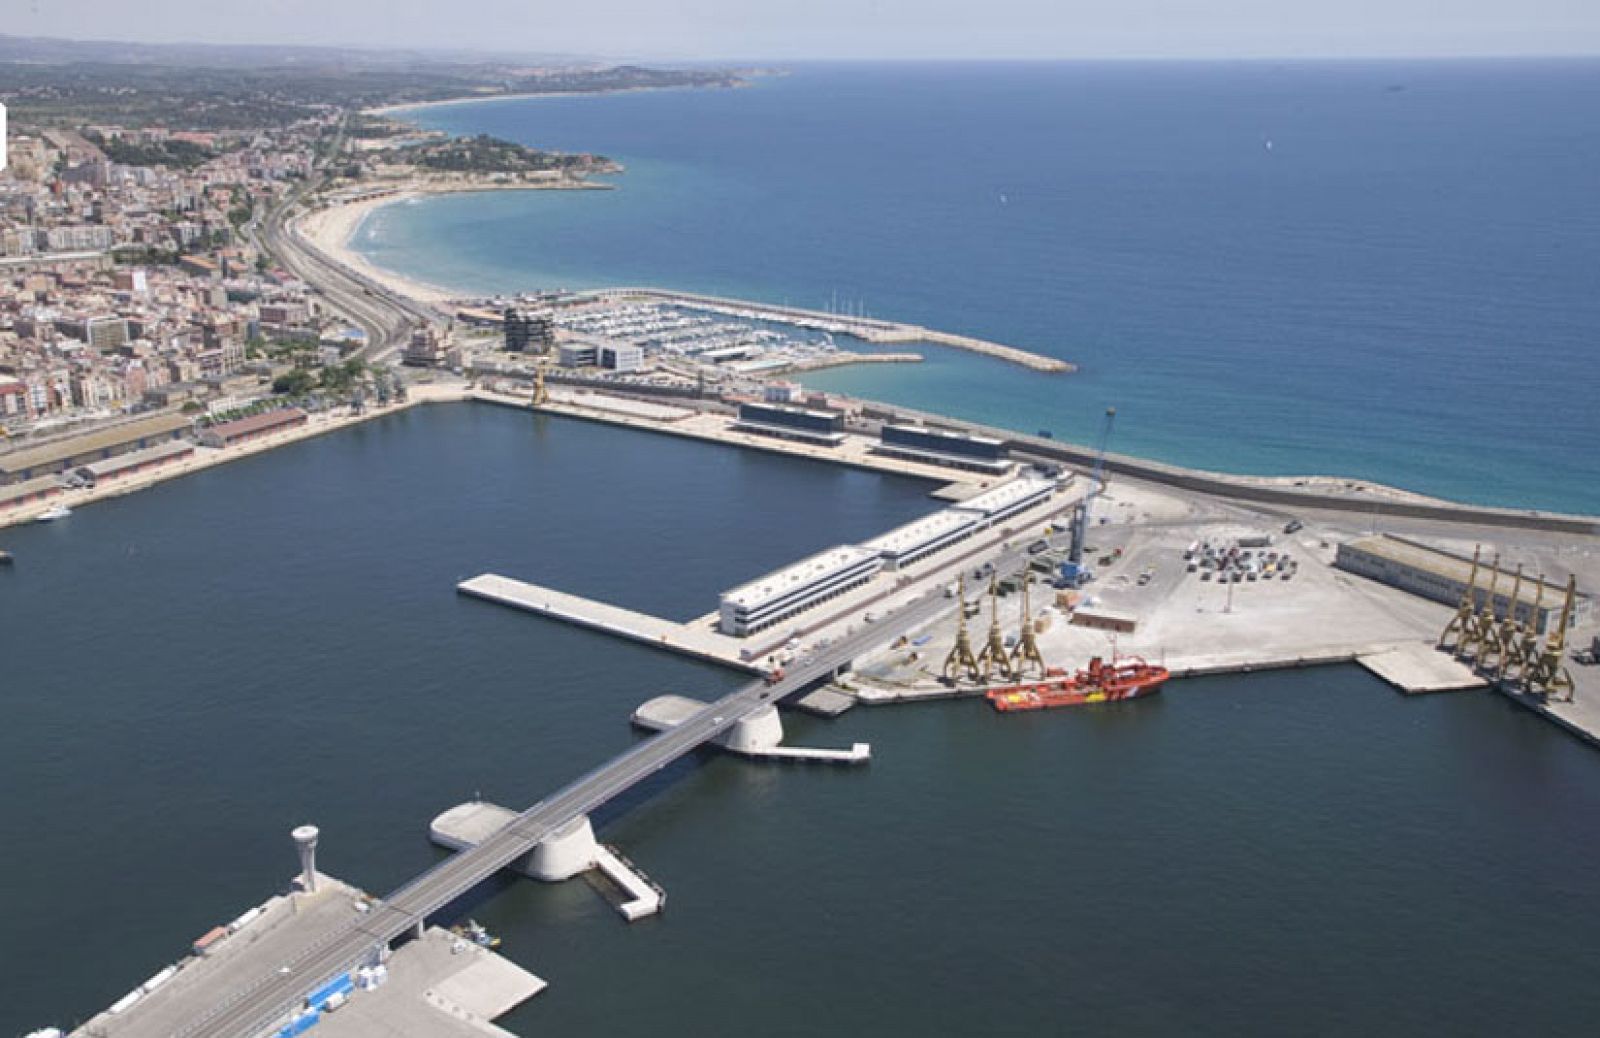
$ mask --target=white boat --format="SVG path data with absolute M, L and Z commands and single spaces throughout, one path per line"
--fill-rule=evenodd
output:
M 65 518 L 71 515 L 71 509 L 64 505 L 58 504 L 41 513 L 36 517 L 37 521 L 44 522 L 54 521 Z

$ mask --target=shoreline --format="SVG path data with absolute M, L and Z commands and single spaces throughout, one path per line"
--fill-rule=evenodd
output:
M 367 218 L 382 208 L 434 196 L 503 191 L 544 191 L 613 190 L 611 185 L 563 178 L 545 183 L 516 183 L 512 184 L 409 180 L 396 183 L 392 187 L 356 198 L 333 200 L 314 209 L 305 209 L 291 217 L 288 223 L 290 231 L 333 262 L 346 266 L 397 294 L 426 305 L 436 305 L 463 298 L 463 293 L 406 275 L 376 264 L 353 245 L 354 236 Z
M 579 97 L 601 97 L 626 94 L 679 90 L 742 89 L 749 84 L 742 80 L 732 86 L 725 86 L 688 84 L 664 86 L 640 86 L 564 91 L 535 91 L 470 95 L 426 101 L 387 105 L 360 110 L 358 114 L 382 118 L 393 118 L 398 114 L 415 111 L 505 100 L 544 99 Z

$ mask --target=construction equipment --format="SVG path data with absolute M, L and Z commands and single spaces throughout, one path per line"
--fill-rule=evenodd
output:
M 1036 670 L 1038 675 L 1043 676 L 1047 668 L 1037 644 L 1029 604 L 1029 586 L 1033 580 L 1031 570 L 1025 570 L 1022 583 L 1021 630 L 1016 644 L 1011 651 L 1009 661 L 1013 675 L 1020 677 L 1024 675 L 1030 667 Z
M 1494 636 L 1496 625 L 1496 602 L 1500 557 L 1497 552 L 1492 562 L 1489 586 L 1481 605 L 1472 615 L 1466 632 L 1456 654 L 1463 659 L 1479 657 L 1486 642 Z
M 1477 577 L 1481 553 L 1481 545 L 1477 545 L 1475 549 L 1468 581 L 1456 611 L 1442 632 L 1437 644 L 1438 649 L 1459 654 L 1459 649 L 1473 625 L 1476 608 L 1475 598 Z
M 975 680 L 981 675 L 980 667 L 971 647 L 966 621 L 965 578 L 964 573 L 958 581 L 958 625 L 955 642 L 943 665 L 942 674 L 946 680 L 957 681 L 964 677 L 970 680 Z
M 986 682 L 997 673 L 1000 677 L 1008 679 L 1014 677 L 1000 622 L 998 610 L 998 583 L 997 576 L 991 572 L 989 594 L 991 606 L 991 623 L 986 644 L 978 654 L 977 663 L 982 679 Z
M 1527 667 L 1524 682 L 1525 691 L 1549 700 L 1570 701 L 1574 693 L 1573 680 L 1564 660 L 1567 627 L 1571 622 L 1576 596 L 1576 580 L 1570 575 L 1565 598 L 1557 624 L 1547 637 L 1543 649 Z
M 1522 563 L 1516 566 L 1513 587 L 1504 616 L 1497 625 L 1492 623 L 1492 605 L 1490 629 L 1479 653 L 1478 666 L 1486 675 L 1497 675 L 1503 672 L 1505 661 L 1518 632 L 1518 626 L 1515 618 L 1522 580 Z
M 535 381 L 530 406 L 536 409 L 549 404 L 549 393 L 546 383 L 545 368 L 541 365 L 535 368 Z
M 1076 509 L 1069 557 L 1069 561 L 1079 565 L 1080 573 L 1084 547 L 1086 542 L 1092 506 L 1102 487 L 1106 449 L 1116 413 L 1115 407 L 1108 407 L 1105 413 L 1091 476 L 1091 484 L 1085 496 Z
M 1538 577 L 1535 599 L 1526 622 L 1518 625 L 1516 635 L 1507 647 L 1500 674 L 1502 681 L 1512 681 L 1516 673 L 1525 671 L 1538 652 L 1539 629 L 1539 619 L 1545 582 L 1542 572 Z

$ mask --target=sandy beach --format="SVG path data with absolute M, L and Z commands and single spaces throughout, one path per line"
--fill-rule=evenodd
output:
M 415 186 L 408 186 L 389 193 L 371 195 L 312 211 L 295 219 L 290 229 L 319 252 L 400 294 L 426 303 L 440 303 L 462 294 L 404 276 L 374 264 L 350 245 L 355 232 L 366 217 L 378 208 L 415 198 L 428 193 Z

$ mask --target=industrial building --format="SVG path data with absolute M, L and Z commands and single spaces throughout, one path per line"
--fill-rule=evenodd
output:
M 194 444 L 187 440 L 177 440 L 81 466 L 74 470 L 74 475 L 79 482 L 92 486 L 105 482 L 147 472 L 190 457 L 194 454 Z
M 721 596 L 719 628 L 726 635 L 745 636 L 770 627 L 823 602 L 841 595 L 866 583 L 883 567 L 879 552 L 856 546 L 840 546 L 823 551 L 726 592 Z
M 192 420 L 182 415 L 168 414 L 133 421 L 11 452 L 0 454 L 0 485 L 21 483 L 46 475 L 58 475 L 76 467 L 180 438 L 192 428 Z
M 509 352 L 526 352 L 545 353 L 554 343 L 554 322 L 548 314 L 512 307 L 503 311 L 504 348 Z
M 200 439 L 203 444 L 216 448 L 235 446 L 307 424 L 308 416 L 304 411 L 297 408 L 284 408 L 212 426 L 202 433 Z
M 64 489 L 56 477 L 47 475 L 34 478 L 23 482 L 0 486 L 0 512 L 43 502 L 60 494 Z
M 972 513 L 979 517 L 982 524 L 989 526 L 1046 501 L 1056 487 L 1052 480 L 1028 476 L 1009 481 L 959 503 L 953 510 Z
M 893 423 L 884 425 L 875 451 L 882 454 L 951 467 L 994 474 L 1002 474 L 1011 470 L 1012 464 L 1006 460 L 1005 442 L 998 439 L 921 426 Z
M 644 353 L 642 347 L 622 342 L 598 339 L 575 339 L 558 344 L 557 349 L 558 364 L 564 368 L 598 367 L 623 373 L 637 371 L 643 367 Z
M 740 405 L 738 416 L 733 428 L 748 432 L 828 446 L 838 446 L 845 441 L 844 414 L 836 411 L 773 403 L 745 403 Z
M 1467 589 L 1472 570 L 1472 560 L 1406 539 L 1385 534 L 1339 544 L 1334 565 L 1347 571 L 1447 605 L 1458 605 Z M 1552 615 L 1560 612 L 1566 592 L 1566 586 L 1545 581 L 1541 592 L 1539 575 L 1524 571 L 1518 593 L 1513 620 L 1526 623 L 1533 614 L 1538 633 L 1545 633 Z M 1512 573 L 1503 566 L 1495 583 L 1494 615 L 1503 617 L 1511 607 Z M 1489 594 L 1490 564 L 1486 561 L 1480 566 L 1476 582 L 1475 605 L 1481 610 Z M 1570 627 L 1586 621 L 1592 610 L 1592 600 L 1582 595 L 1575 602 Z
M 970 537 L 985 527 L 977 514 L 957 509 L 946 509 L 898 527 L 863 543 L 862 547 L 877 552 L 888 570 L 900 569 L 940 550 Z

